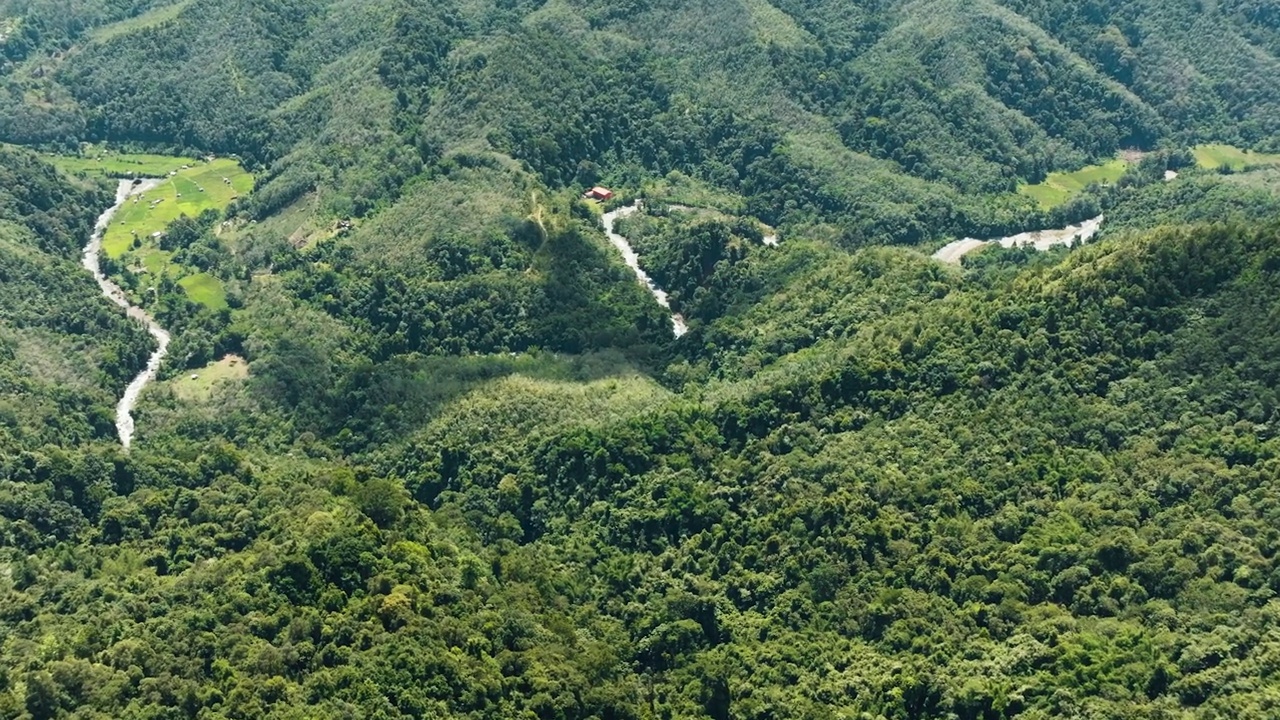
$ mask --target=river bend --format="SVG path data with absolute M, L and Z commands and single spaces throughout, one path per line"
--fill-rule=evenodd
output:
M 645 286 L 661 306 L 670 310 L 670 303 L 667 293 L 656 285 L 656 284 L 639 265 L 638 255 L 631 246 L 627 238 L 615 232 L 615 220 L 634 214 L 639 208 L 640 204 L 638 200 L 635 204 L 618 208 L 603 215 L 602 222 L 608 239 L 622 255 L 625 263 Z M 671 318 L 675 337 L 680 337 L 687 332 L 687 324 L 680 313 L 672 313 Z
M 126 310 L 129 316 L 143 323 L 157 342 L 157 347 L 149 359 L 147 366 L 128 386 L 116 409 L 116 426 L 120 441 L 124 448 L 129 449 L 135 430 L 135 425 L 132 413 L 144 388 L 155 378 L 168 350 L 171 335 L 163 328 L 142 308 L 131 304 L 125 292 L 102 272 L 100 263 L 103 237 L 113 216 L 131 196 L 147 191 L 159 184 L 160 180 L 149 179 L 140 181 L 122 180 L 118 184 L 114 205 L 103 211 L 84 250 L 82 263 L 93 275 L 104 295 L 109 299 Z

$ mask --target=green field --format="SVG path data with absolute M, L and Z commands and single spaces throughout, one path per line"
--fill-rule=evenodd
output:
M 220 281 L 215 277 L 205 272 L 184 277 L 178 283 L 192 300 L 215 310 L 219 310 L 227 307 L 226 296 Z
M 1280 154 L 1257 153 L 1222 144 L 1206 144 L 1193 148 L 1193 153 L 1198 166 L 1208 169 L 1216 169 L 1223 166 L 1239 169 L 1252 165 L 1280 164 Z
M 218 383 L 239 381 L 247 377 L 249 371 L 248 364 L 238 356 L 230 355 L 197 370 L 188 371 L 166 383 L 179 399 L 187 401 L 206 401 L 212 396 L 214 388 Z
M 177 171 L 184 165 L 192 166 L 199 163 L 197 159 L 151 154 L 125 154 L 115 153 L 91 146 L 88 151 L 79 156 L 57 156 L 49 158 L 50 162 L 60 169 L 70 174 L 100 177 L 122 177 L 129 176 L 158 177 L 167 176 L 170 171 Z
M 164 177 L 163 181 L 156 187 L 129 199 L 112 220 L 103 238 L 103 249 L 107 256 L 124 262 L 127 267 L 142 269 L 154 276 L 166 273 L 175 278 L 193 300 L 214 309 L 226 307 L 225 292 L 215 277 L 173 263 L 173 254 L 159 248 L 152 234 L 163 231 L 174 220 L 183 215 L 194 218 L 207 209 L 224 211 L 234 199 L 253 190 L 254 178 L 232 159 L 215 159 L 208 162 L 187 158 L 140 154 L 117 154 L 101 152 L 91 157 L 58 157 L 53 162 L 65 172 L 83 175 L 113 177 L 132 174 L 139 177 Z
M 104 238 L 104 250 L 112 258 L 121 258 L 131 245 L 134 233 L 144 239 L 144 248 L 152 233 L 162 231 L 168 224 L 182 215 L 193 217 L 208 209 L 224 210 L 233 199 L 252 190 L 253 178 L 231 159 L 217 159 L 209 163 L 197 162 L 164 181 L 158 186 L 127 202 L 114 218 Z M 161 201 L 152 208 L 152 203 L 157 200 Z M 229 180 L 230 184 L 222 182 L 224 177 Z
M 1051 173 L 1041 184 L 1019 186 L 1019 192 L 1033 199 L 1044 209 L 1049 209 L 1066 202 L 1091 184 L 1103 184 L 1116 182 L 1124 173 L 1128 165 L 1124 159 L 1117 159 L 1104 164 L 1087 166 L 1076 171 Z

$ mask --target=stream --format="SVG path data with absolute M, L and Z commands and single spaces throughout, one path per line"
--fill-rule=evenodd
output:
M 669 310 L 671 309 L 667 293 L 656 285 L 643 269 L 639 267 L 638 256 L 631 246 L 627 238 L 615 232 L 615 220 L 634 214 L 639 208 L 639 200 L 636 204 L 618 208 L 603 215 L 602 220 L 607 237 L 622 255 L 625 263 L 645 286 L 661 306 Z M 675 337 L 682 337 L 687 331 L 687 326 L 683 317 L 677 313 L 672 313 L 671 318 Z
M 157 342 L 157 348 L 150 358 L 146 367 L 128 386 L 116 409 L 116 426 L 120 441 L 125 449 L 129 449 L 135 429 L 132 413 L 144 388 L 155 378 L 168 349 L 170 334 L 163 328 L 143 309 L 130 303 L 124 291 L 103 273 L 100 263 L 103 236 L 113 216 L 131 196 L 144 192 L 156 186 L 161 181 L 148 179 L 137 183 L 130 180 L 121 180 L 118 185 L 114 204 L 100 215 L 83 254 L 83 266 L 92 273 L 103 293 L 107 298 L 125 309 L 128 316 L 142 322 Z

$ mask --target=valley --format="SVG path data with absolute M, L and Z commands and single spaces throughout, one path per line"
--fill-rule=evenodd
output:
M 1280 683 L 1280 29 L 1267 3 L 1025 0 L 701 0 L 696 3 L 502 0 L 0 0 L 0 718 L 19 720 L 677 720 L 1272 719 Z
M 106 257 L 135 276 L 148 276 L 153 284 L 161 277 L 169 277 L 180 285 L 193 301 L 215 310 L 226 307 L 225 293 L 218 279 L 190 263 L 176 262 L 177 251 L 185 249 L 167 244 L 165 236 L 171 223 L 181 217 L 196 219 L 206 212 L 221 214 L 231 203 L 252 190 L 254 178 L 231 159 L 198 160 L 190 158 L 128 153 L 54 157 L 54 164 L 65 172 L 78 176 L 155 178 L 144 190 L 134 194 L 113 215 L 113 223 L 105 229 L 101 243 Z
M 126 388 L 116 407 L 115 425 L 121 445 L 127 450 L 130 446 L 135 430 L 133 412 L 143 391 L 156 377 L 167 354 L 171 336 L 142 308 L 132 304 L 124 291 L 104 273 L 101 263 L 104 239 L 111 223 L 119 212 L 135 197 L 143 195 L 161 184 L 160 179 L 142 179 L 138 181 L 119 180 L 114 204 L 101 213 L 83 253 L 83 265 L 93 276 L 107 299 L 125 309 L 127 316 L 144 324 L 157 343 L 157 347 L 148 360 L 146 366 Z
M 625 237 L 615 232 L 614 227 L 616 220 L 621 217 L 625 217 L 637 211 L 641 207 L 637 204 L 622 207 L 603 213 L 601 219 L 605 233 L 609 240 L 620 253 L 625 263 L 635 274 L 638 280 L 643 284 L 658 303 L 665 308 L 670 309 L 670 304 L 666 293 L 654 284 L 653 280 L 641 269 L 637 255 Z M 671 318 L 675 337 L 679 338 L 687 332 L 687 326 L 682 316 L 676 312 Z

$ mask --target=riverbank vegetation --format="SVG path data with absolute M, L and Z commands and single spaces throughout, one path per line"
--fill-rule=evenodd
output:
M 125 318 L 123 311 L 102 298 L 91 276 L 79 264 L 79 238 L 87 239 L 100 208 L 111 203 L 108 193 L 68 185 L 50 166 L 25 151 L 0 147 L 0 455 L 15 457 L 21 450 L 49 443 L 72 447 L 115 436 L 111 407 L 133 376 L 144 367 L 153 344 L 144 329 Z

